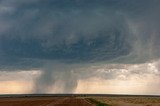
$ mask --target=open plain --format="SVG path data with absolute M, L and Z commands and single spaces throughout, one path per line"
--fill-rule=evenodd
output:
M 79 95 L 72 94 L 70 95 L 66 95 L 60 94 L 62 95 L 22 95 L 0 96 L 0 106 L 160 106 L 160 96 L 139 96 L 117 95 Z

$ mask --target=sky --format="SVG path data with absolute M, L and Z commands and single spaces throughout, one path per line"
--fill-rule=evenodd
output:
M 82 0 L 0 0 L 0 94 L 21 94 L 44 93 L 84 93 L 89 94 L 93 93 L 106 94 L 125 94 L 160 95 L 160 20 L 159 22 L 160 17 L 159 13 L 160 7 L 160 0 Z

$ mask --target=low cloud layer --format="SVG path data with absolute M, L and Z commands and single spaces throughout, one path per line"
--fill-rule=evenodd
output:
M 159 17 L 160 19 L 159 12 L 160 0 L 136 0 L 132 1 L 124 0 L 118 1 L 120 0 L 72 0 L 64 1 L 54 0 L 50 1 L 36 0 L 16 0 L 12 1 L 8 0 L 1 0 L 0 3 L 0 70 L 8 72 L 23 70 L 29 71 L 34 69 L 37 70 L 42 70 L 41 76 L 35 81 L 35 86 L 34 93 L 42 93 L 47 92 L 50 87 L 60 81 L 62 84 L 62 92 L 72 92 L 75 90 L 79 80 L 86 79 L 95 75 L 105 79 L 115 78 L 120 72 L 123 76 L 127 77 L 136 73 L 146 73 L 146 66 L 144 65 L 134 68 L 135 65 L 140 64 L 147 64 L 147 68 L 150 63 L 157 62 L 156 69 L 151 69 L 149 69 L 149 74 L 153 74 L 155 70 L 159 73 L 159 61 L 160 43 L 159 30 L 160 26 Z M 90 67 L 107 65 L 112 68 L 105 70 L 104 66 L 99 72 Z M 125 65 L 133 65 L 131 69 L 126 69 Z M 120 71 L 133 70 L 125 73 Z M 83 75 L 83 71 L 88 74 Z M 120 70 L 122 66 L 124 70 Z M 92 72 L 88 72 L 88 70 L 92 70 Z

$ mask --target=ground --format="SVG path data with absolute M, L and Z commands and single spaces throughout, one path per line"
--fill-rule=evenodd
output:
M 0 106 L 160 106 L 160 97 L 150 97 L 146 96 L 141 97 L 137 96 L 107 96 L 109 95 L 104 96 L 96 95 L 97 96 L 92 95 L 88 96 L 80 95 L 76 96 L 71 95 L 67 96 L 46 96 L 40 95 L 42 96 L 7 96 L 9 97 L 1 96 L 0 99 Z

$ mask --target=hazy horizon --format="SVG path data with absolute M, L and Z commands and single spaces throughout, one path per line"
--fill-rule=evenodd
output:
M 159 13 L 160 7 L 160 0 L 45 0 L 1 0 L 0 3 L 0 94 L 24 94 L 59 93 L 63 94 L 67 93 L 94 94 L 125 94 L 148 95 L 160 95 L 160 24 L 160 17 Z

